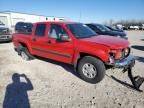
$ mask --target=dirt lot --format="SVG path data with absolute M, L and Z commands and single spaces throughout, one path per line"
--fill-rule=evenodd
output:
M 141 93 L 121 84 L 112 78 L 111 75 L 118 79 L 127 83 L 131 84 L 127 76 L 127 73 L 122 74 L 121 70 L 108 70 L 105 77 L 103 81 L 97 84 L 90 84 L 83 81 L 74 74 L 72 66 L 67 65 L 62 63 L 55 62 L 50 60 L 44 60 L 40 58 L 39 59 L 35 59 L 31 61 L 25 61 L 19 56 L 17 54 L 13 49 L 13 43 L 1 43 L 0 46 L 0 106 L 1 108 L 5 105 L 14 105 L 14 103 L 22 106 L 18 108 L 24 108 L 24 106 L 34 108 L 97 108 L 143 108 L 144 104 L 144 92 Z M 144 76 L 144 31 L 128 31 L 128 36 L 131 43 L 133 54 L 137 59 L 136 64 L 134 68 L 134 75 L 139 75 Z M 24 77 L 21 77 L 21 84 L 17 79 L 13 77 L 17 84 L 12 83 L 12 77 L 14 73 L 25 74 L 29 83 L 26 85 Z M 144 90 L 144 83 L 141 87 L 142 90 Z M 10 108 L 9 106 L 6 108 Z M 13 107 L 16 108 L 18 107 Z

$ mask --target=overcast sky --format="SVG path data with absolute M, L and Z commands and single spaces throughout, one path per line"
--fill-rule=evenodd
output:
M 119 20 L 124 19 L 122 20 L 129 19 L 144 19 L 144 0 L 0 0 L 0 11 L 9 11 L 22 12 L 26 13 L 42 15 L 51 16 L 55 16 L 64 17 L 68 19 L 73 21 L 90 22 L 104 22 L 104 21 L 112 19 L 116 21 Z

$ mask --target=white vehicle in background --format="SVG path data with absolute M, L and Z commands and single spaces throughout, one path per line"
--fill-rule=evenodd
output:
M 12 39 L 11 33 L 8 27 L 6 27 L 4 23 L 1 21 L 0 22 L 0 42 L 11 41 Z
M 144 30 L 144 24 L 142 24 L 141 30 Z
M 117 29 L 121 29 L 122 30 L 123 29 L 123 25 L 119 24 L 117 24 L 116 27 Z
M 129 29 L 134 30 L 139 30 L 139 26 L 130 26 Z

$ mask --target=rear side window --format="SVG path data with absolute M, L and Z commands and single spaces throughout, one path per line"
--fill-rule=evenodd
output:
M 31 23 L 22 22 L 18 22 L 15 27 L 15 32 L 17 33 L 30 35 L 32 32 L 33 24 Z
M 23 22 L 18 22 L 15 27 L 15 31 L 18 30 L 19 32 L 19 29 L 23 26 Z
M 40 37 L 44 37 L 45 36 L 46 24 L 37 24 L 35 32 L 35 36 Z

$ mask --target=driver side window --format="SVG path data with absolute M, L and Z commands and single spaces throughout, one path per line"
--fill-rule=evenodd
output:
M 68 36 L 68 34 L 64 29 L 63 27 L 62 29 L 62 26 L 55 24 L 51 24 L 50 29 L 48 34 L 50 38 L 59 39 L 60 39 L 61 36 L 64 35 Z

